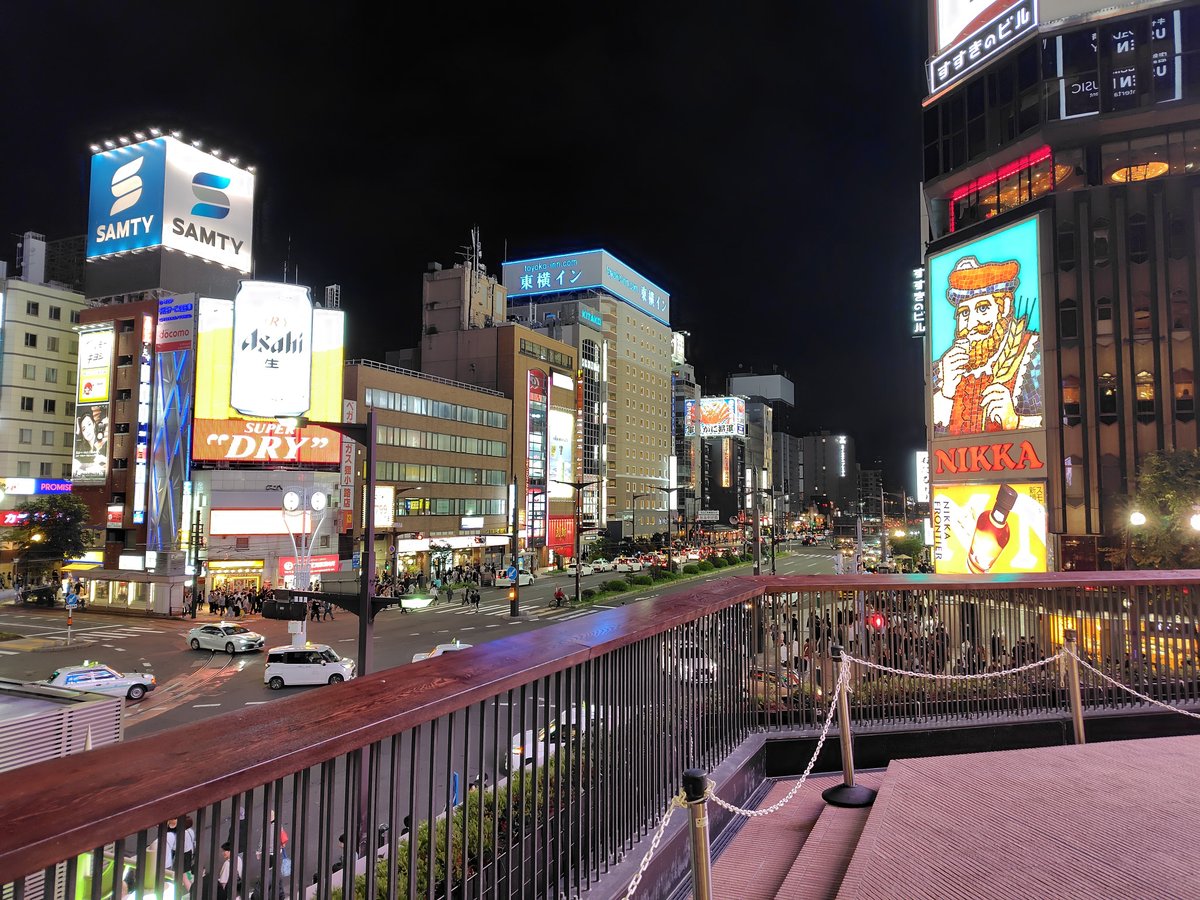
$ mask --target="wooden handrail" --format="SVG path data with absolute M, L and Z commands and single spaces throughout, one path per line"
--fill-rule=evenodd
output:
M 1200 585 L 1200 571 L 1068 573 L 972 579 L 930 575 L 726 577 L 688 591 L 593 614 L 438 657 L 416 666 L 402 666 L 258 707 L 243 709 L 134 740 L 0 774 L 0 886 L 73 856 L 421 725 L 494 696 L 762 594 L 802 591 L 953 590 L 971 591 L 1070 588 L 1117 588 Z

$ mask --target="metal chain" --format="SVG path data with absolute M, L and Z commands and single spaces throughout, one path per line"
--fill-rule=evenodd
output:
M 1200 719 L 1200 714 L 1181 709 L 1150 697 L 1116 680 L 1093 666 L 1078 655 L 1069 651 L 1064 651 L 1069 655 L 1073 656 L 1078 663 L 1112 685 L 1118 687 L 1143 700 L 1159 707 L 1193 718 Z
M 661 821 L 651 842 L 650 847 L 641 862 L 638 869 L 629 885 L 625 900 L 632 900 L 637 889 L 649 865 L 653 855 L 657 849 L 676 808 L 681 808 L 686 806 L 684 793 L 681 791 L 671 799 L 666 812 Z
M 833 700 L 830 704 L 823 727 L 814 752 L 798 781 L 783 798 L 769 808 L 749 810 L 741 808 L 727 802 L 716 795 L 714 782 L 709 779 L 706 797 L 729 812 L 747 817 L 757 817 L 769 815 L 779 810 L 789 802 L 804 784 L 811 772 L 826 740 L 841 693 L 842 686 L 848 682 L 849 667 L 844 665 L 840 667 L 839 677 L 834 687 Z
M 990 672 L 960 675 L 952 675 L 936 673 L 927 673 L 902 670 L 852 656 L 843 650 L 842 655 L 843 659 L 884 672 L 907 677 L 922 678 L 940 681 L 975 681 L 993 678 L 998 678 L 1021 673 L 1033 669 L 1045 666 L 1058 660 L 1063 656 L 1065 651 L 1060 651 L 1051 656 L 1017 667 L 997 672 Z
M 763 816 L 774 812 L 783 807 L 795 795 L 810 774 L 820 753 L 829 731 L 842 685 L 848 680 L 849 667 L 842 666 L 831 703 L 814 753 L 799 780 L 784 798 L 769 808 L 761 810 L 745 810 L 727 803 L 714 794 L 715 783 L 708 779 L 705 799 L 711 799 L 718 805 L 733 813 L 745 816 Z M 647 852 L 644 856 L 635 875 L 631 881 L 624 900 L 632 900 L 642 878 L 660 844 L 666 828 L 676 807 L 686 807 L 685 795 L 682 791 L 672 798 L 669 806 L 658 827 Z

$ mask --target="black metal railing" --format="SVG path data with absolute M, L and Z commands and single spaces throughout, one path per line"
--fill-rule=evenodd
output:
M 5 898 L 105 898 L 336 897 L 353 881 L 355 896 L 397 898 L 559 897 L 588 893 L 658 821 L 687 768 L 714 769 L 755 731 L 804 733 L 819 726 L 836 679 L 829 648 L 838 642 L 857 655 L 909 669 L 968 671 L 1047 655 L 1060 647 L 1064 628 L 1080 633 L 1080 650 L 1104 670 L 1153 697 L 1185 704 L 1197 701 L 1195 622 L 1200 581 L 1192 572 L 1151 576 L 1047 577 L 965 583 L 933 577 L 733 577 L 680 594 L 607 611 L 168 731 L 0 776 L 0 884 Z M 931 726 L 1064 713 L 1066 698 L 1055 680 L 1035 676 L 979 691 L 860 676 L 851 696 L 854 727 L 890 727 L 915 720 Z M 1128 707 L 1129 700 L 1085 684 L 1085 705 L 1092 711 Z

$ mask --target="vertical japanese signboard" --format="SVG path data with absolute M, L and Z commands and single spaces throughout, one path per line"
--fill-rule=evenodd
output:
M 111 369 L 114 334 L 113 327 L 108 327 L 82 332 L 79 343 L 80 350 L 74 423 L 74 440 L 72 464 L 72 483 L 77 484 L 103 484 L 107 478 L 110 435 L 109 408 Z

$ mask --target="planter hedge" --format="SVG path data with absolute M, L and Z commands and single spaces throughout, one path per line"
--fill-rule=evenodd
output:
M 726 567 L 730 564 L 726 558 L 718 556 L 719 557 L 713 557 L 708 563 L 714 568 L 718 569 Z
M 700 570 L 699 566 L 696 564 L 685 564 L 682 570 L 684 575 L 695 575 L 699 574 Z
M 621 592 L 629 589 L 629 585 L 628 582 L 622 579 L 616 579 L 604 582 L 601 586 L 604 591 L 611 592 Z
M 712 562 L 708 560 L 702 560 L 697 565 L 699 572 L 709 572 L 716 568 Z
M 654 579 L 648 575 L 637 575 L 629 579 L 630 584 L 642 586 L 652 585 Z

